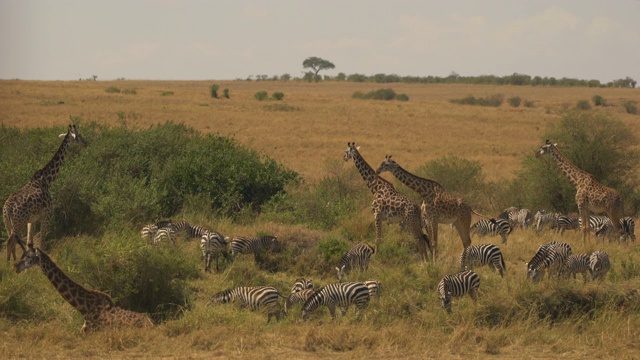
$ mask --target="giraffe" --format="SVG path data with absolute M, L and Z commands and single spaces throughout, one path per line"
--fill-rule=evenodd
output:
M 428 236 L 422 233 L 422 226 L 420 214 L 420 207 L 412 200 L 402 195 L 395 189 L 391 183 L 378 176 L 373 169 L 364 159 L 359 152 L 359 147 L 355 147 L 355 142 L 349 142 L 344 157 L 345 162 L 352 158 L 355 165 L 374 197 L 371 207 L 374 214 L 376 237 L 376 250 L 378 249 L 381 239 L 381 229 L 382 221 L 385 220 L 392 222 L 397 221 L 404 221 L 413 236 L 417 241 L 419 251 L 422 261 L 427 261 L 427 249 L 431 252 L 433 261 L 437 255 L 432 248 Z
M 50 193 L 50 186 L 57 176 L 64 159 L 66 151 L 71 143 L 78 143 L 86 147 L 85 142 L 79 133 L 75 125 L 69 125 L 67 133 L 59 135 L 64 138 L 57 151 L 52 158 L 43 168 L 36 171 L 29 182 L 23 187 L 9 196 L 3 207 L 3 220 L 8 233 L 7 248 L 7 262 L 11 261 L 11 256 L 16 261 L 16 244 L 18 244 L 26 251 L 23 240 L 19 237 L 27 223 L 40 222 L 40 231 L 38 235 L 38 240 L 41 245 L 46 238 L 51 218 L 52 200 Z
M 28 224 L 28 249 L 22 256 L 20 260 L 13 265 L 14 272 L 19 273 L 33 266 L 39 266 L 52 284 L 63 298 L 84 316 L 84 323 L 81 329 L 81 333 L 85 333 L 105 327 L 112 327 L 133 326 L 146 327 L 153 326 L 153 322 L 148 315 L 123 309 L 115 305 L 110 296 L 99 291 L 88 289 L 77 283 L 61 270 L 47 254 L 39 248 L 35 248 L 29 238 L 31 224 Z
M 620 235 L 621 241 L 625 236 L 622 228 L 620 224 L 620 219 L 624 217 L 623 202 L 619 192 L 602 184 L 595 179 L 593 175 L 577 167 L 565 156 L 559 150 L 556 145 L 547 140 L 536 154 L 536 157 L 549 153 L 555 161 L 564 174 L 576 188 L 575 200 L 578 208 L 579 215 L 583 224 L 588 224 L 589 216 L 589 212 L 600 213 L 605 212 L 609 217 L 615 229 Z M 581 228 L 583 233 L 582 238 L 583 244 L 590 235 L 589 227 L 585 225 Z
M 384 160 L 376 171 L 378 175 L 386 171 L 391 172 L 397 179 L 420 195 L 423 201 L 421 206 L 422 214 L 426 224 L 428 237 L 431 241 L 432 248 L 437 250 L 438 238 L 438 224 L 452 224 L 456 229 L 461 239 L 464 248 L 468 247 L 471 243 L 470 232 L 472 213 L 484 217 L 474 211 L 460 198 L 455 197 L 446 192 L 443 186 L 435 181 L 417 176 L 409 172 L 403 168 L 388 154 Z

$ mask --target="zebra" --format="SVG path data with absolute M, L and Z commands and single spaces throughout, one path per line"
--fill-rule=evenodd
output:
M 263 236 L 255 237 L 251 238 L 243 237 L 236 237 L 232 239 L 230 243 L 231 247 L 231 260 L 233 260 L 237 254 L 249 254 L 253 253 L 256 258 L 265 248 L 270 248 L 275 249 L 279 248 L 279 243 L 276 236 L 265 235 Z
M 370 299 L 371 298 L 376 297 L 380 297 L 380 295 L 381 291 L 382 291 L 380 282 L 376 280 L 366 280 L 368 281 L 364 281 L 364 285 L 365 284 L 369 290 Z
M 255 310 L 261 308 L 268 308 L 268 319 L 267 323 L 269 323 L 272 317 L 276 316 L 276 320 L 279 320 L 282 312 L 278 303 L 279 296 L 286 299 L 276 288 L 268 286 L 259 286 L 255 287 L 238 287 L 222 291 L 214 295 L 210 299 L 209 304 L 213 303 L 216 304 L 232 302 L 239 300 L 241 303 L 241 308 L 248 307 L 252 310 Z
M 620 224 L 623 231 L 624 237 L 630 237 L 632 241 L 636 241 L 635 232 L 635 221 L 630 217 L 624 217 L 620 219 Z M 610 219 L 609 220 L 608 216 L 604 223 L 600 224 L 596 229 L 595 235 L 598 238 L 610 237 L 616 235 L 614 232 L 615 230 Z
M 304 290 L 309 289 L 313 289 L 313 283 L 311 279 L 299 278 L 297 278 L 291 290 L 291 294 Z
M 587 274 L 591 272 L 590 267 L 590 259 L 589 255 L 585 254 L 575 254 L 568 257 L 565 262 L 562 271 L 562 275 L 567 276 L 565 277 L 573 276 L 574 279 L 576 279 L 576 274 L 581 273 L 583 277 L 584 282 L 588 281 L 587 280 Z
M 441 307 L 445 309 L 449 313 L 451 313 L 451 297 L 458 297 L 467 294 L 475 301 L 477 301 L 477 294 L 480 284 L 480 278 L 478 274 L 471 270 L 467 270 L 457 273 L 444 276 L 438 285 L 437 289 L 439 294 L 439 298 L 441 302 Z
M 527 277 L 535 282 L 541 279 L 545 270 L 549 270 L 549 275 L 561 273 L 565 261 L 572 253 L 572 249 L 568 244 L 554 241 L 550 241 L 540 246 L 531 260 L 527 264 Z
M 503 212 L 497 217 L 509 221 L 509 224 L 513 227 L 518 226 L 524 229 L 526 229 L 533 220 L 533 216 L 530 210 L 525 208 L 521 209 L 514 207 L 510 207 Z
M 362 271 L 366 270 L 368 267 L 368 263 L 371 257 L 375 252 L 375 248 L 374 248 L 368 244 L 358 244 L 346 252 L 341 258 L 339 266 L 334 268 L 337 270 L 337 276 L 339 281 L 342 281 L 346 269 L 352 270 L 356 269 Z
M 229 262 L 229 255 L 227 251 L 227 247 L 229 238 L 225 237 L 221 234 L 213 231 L 207 231 L 201 236 L 200 248 L 202 252 L 205 263 L 205 272 L 210 272 L 211 259 L 214 257 L 216 261 L 216 272 L 220 271 L 219 270 L 218 262 L 220 253 Z
M 174 244 L 175 244 L 176 232 L 174 228 L 170 226 L 170 227 L 161 228 L 156 231 L 155 234 L 153 238 L 153 246 L 157 246 L 164 242 L 169 241 Z
M 589 260 L 589 266 L 592 280 L 600 279 L 605 277 L 611 266 L 610 263 L 609 258 L 607 253 L 602 251 L 595 251 L 590 255 Z
M 589 230 L 594 232 L 598 230 L 601 226 L 610 221 L 608 217 L 609 216 L 599 215 L 590 215 L 588 221 Z M 582 220 L 581 216 L 578 220 L 579 227 L 580 229 L 583 227 Z
M 490 244 L 483 244 L 479 245 L 473 245 L 468 247 L 463 250 L 460 257 L 461 271 L 469 270 L 478 263 L 481 266 L 488 264 L 493 271 L 498 270 L 501 277 L 503 277 L 506 267 L 501 250 L 496 245 Z
M 309 297 L 307 301 L 303 304 L 303 309 L 302 318 L 305 319 L 319 307 L 323 305 L 328 307 L 332 318 L 336 319 L 335 307 L 338 306 L 341 308 L 341 315 L 344 316 L 350 304 L 354 304 L 359 313 L 357 317 L 361 317 L 361 311 L 368 306 L 370 299 L 370 295 L 369 288 L 363 282 L 347 282 L 345 283 L 332 283 L 323 287 Z
M 170 220 L 165 220 L 155 223 L 144 225 L 141 231 L 141 237 L 144 239 L 153 239 L 159 229 L 167 228 L 169 227 L 173 227 L 172 221 Z
M 292 292 L 287 299 L 285 303 L 285 313 L 288 313 L 289 309 L 296 303 L 300 303 L 304 304 L 315 292 L 313 288 L 308 288 L 293 292 Z
M 535 226 L 536 231 L 539 231 L 543 229 L 545 225 L 549 224 L 551 229 L 557 229 L 558 223 L 558 219 L 561 214 L 557 213 L 550 213 L 545 210 L 538 210 L 534 216 Z
M 561 235 L 567 230 L 577 230 L 579 227 L 579 223 L 578 218 L 572 216 L 566 215 L 560 215 L 558 218 L 556 232 L 560 234 Z
M 507 243 L 507 236 L 511 233 L 513 229 L 507 220 L 499 218 L 495 218 L 491 219 L 484 219 L 480 220 L 471 226 L 471 231 L 476 234 L 480 237 L 483 237 L 487 235 L 494 236 L 500 235 L 502 239 L 502 243 L 506 245 Z

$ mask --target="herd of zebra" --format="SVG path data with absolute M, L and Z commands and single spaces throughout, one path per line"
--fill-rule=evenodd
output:
M 347 271 L 365 272 L 372 257 L 375 253 L 375 248 L 368 244 L 358 244 L 345 253 L 335 268 L 338 282 L 328 284 L 316 291 L 311 279 L 298 278 L 294 284 L 289 295 L 285 296 L 273 286 L 238 287 L 222 291 L 212 296 L 209 303 L 241 302 L 242 306 L 254 310 L 260 308 L 268 309 L 268 323 L 273 316 L 278 320 L 297 303 L 302 303 L 302 318 L 306 318 L 320 306 L 327 306 L 332 317 L 336 318 L 335 307 L 339 307 L 343 316 L 352 303 L 358 311 L 366 308 L 371 298 L 380 295 L 381 283 L 373 279 L 361 282 L 342 282 Z M 218 261 L 221 255 L 230 263 L 238 254 L 253 254 L 257 259 L 264 250 L 279 250 L 280 244 L 275 236 L 241 237 L 230 238 L 211 230 L 182 221 L 169 220 L 147 225 L 142 228 L 141 237 L 152 240 L 154 246 L 166 242 L 175 242 L 177 234 L 184 233 L 187 238 L 200 238 L 200 248 L 205 263 L 204 272 L 210 272 L 212 259 L 216 260 L 216 271 L 220 271 Z M 549 277 L 568 278 L 582 273 L 583 281 L 601 279 L 611 267 L 608 255 L 602 251 L 596 251 L 591 254 L 573 254 L 570 245 L 561 242 L 551 241 L 540 246 L 534 256 L 527 264 L 527 277 L 534 282 L 539 281 L 547 271 Z M 451 298 L 468 295 L 476 302 L 481 278 L 472 268 L 486 265 L 504 277 L 506 267 L 502 251 L 495 244 L 480 244 L 465 247 L 460 256 L 460 272 L 444 276 L 437 286 L 437 290 L 441 305 L 447 312 L 451 312 Z M 506 210 L 495 218 L 480 220 L 472 226 L 472 231 L 480 237 L 485 235 L 500 236 L 506 246 L 508 234 L 517 227 L 525 229 L 535 224 L 535 229 L 540 231 L 545 225 L 560 233 L 570 229 L 577 229 L 581 225 L 577 218 L 540 210 L 533 216 L 529 210 L 512 207 Z M 611 221 L 605 216 L 592 215 L 589 222 L 590 229 L 596 232 L 596 236 L 601 237 L 614 233 Z M 635 225 L 632 218 L 626 217 L 620 220 L 625 233 L 635 242 L 634 229 Z M 283 310 L 278 303 L 279 297 L 286 299 Z

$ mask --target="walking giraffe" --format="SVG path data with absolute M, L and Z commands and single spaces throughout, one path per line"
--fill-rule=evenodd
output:
M 382 220 L 392 221 L 404 221 L 411 233 L 418 243 L 419 254 L 424 262 L 427 258 L 427 248 L 431 253 L 432 257 L 435 261 L 436 254 L 432 248 L 428 236 L 422 232 L 420 209 L 419 205 L 412 200 L 400 194 L 391 183 L 377 175 L 371 166 L 364 160 L 354 142 L 349 142 L 344 157 L 345 162 L 352 158 L 355 165 L 374 197 L 371 207 L 374 214 L 376 237 L 376 250 L 378 249 L 381 238 L 381 228 Z
M 23 187 L 11 195 L 6 201 L 3 208 L 3 217 L 8 236 L 7 245 L 7 261 L 11 261 L 11 256 L 16 261 L 16 243 L 20 245 L 25 252 L 24 241 L 19 236 L 28 223 L 40 222 L 40 231 L 38 235 L 38 243 L 42 244 L 46 238 L 51 218 L 52 202 L 50 191 L 50 186 L 56 178 L 63 163 L 66 151 L 71 143 L 78 143 L 86 145 L 75 125 L 69 125 L 67 133 L 59 135 L 64 138 L 61 145 L 50 161 L 41 169 L 36 171 L 29 182 Z
M 84 333 L 99 329 L 106 326 L 137 326 L 144 327 L 153 325 L 152 321 L 147 315 L 123 309 L 115 305 L 109 295 L 95 290 L 87 289 L 74 281 L 58 267 L 48 255 L 38 248 L 34 248 L 33 244 L 28 238 L 28 249 L 22 256 L 21 260 L 13 265 L 14 271 L 20 273 L 31 266 L 39 266 L 55 288 L 66 301 L 83 315 L 85 321 L 80 332 Z
M 434 252 L 437 252 L 438 238 L 438 224 L 452 224 L 456 229 L 460 237 L 464 248 L 468 247 L 471 243 L 470 232 L 470 226 L 472 217 L 472 213 L 484 217 L 474 211 L 461 199 L 448 194 L 442 185 L 435 181 L 420 177 L 412 174 L 403 168 L 388 155 L 377 170 L 375 174 L 381 174 L 382 172 L 389 171 L 400 181 L 407 186 L 418 193 L 422 198 L 422 214 L 426 223 L 427 231 Z
M 557 149 L 557 144 L 552 144 L 548 139 L 536 154 L 536 157 L 549 153 L 556 162 L 564 174 L 569 179 L 576 189 L 575 199 L 582 224 L 588 224 L 589 218 L 589 212 L 600 213 L 605 212 L 609 217 L 615 230 L 620 236 L 621 240 L 625 236 L 619 220 L 624 217 L 623 202 L 619 192 L 602 184 L 595 179 L 593 175 L 577 167 L 565 156 Z M 588 226 L 583 226 L 582 229 L 583 235 L 583 244 L 590 235 Z

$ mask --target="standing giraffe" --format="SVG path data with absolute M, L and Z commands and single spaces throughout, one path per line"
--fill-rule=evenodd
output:
M 377 175 L 371 166 L 364 160 L 354 142 L 349 142 L 344 157 L 345 162 L 352 158 L 356 167 L 374 196 L 374 199 L 371 206 L 374 214 L 376 237 L 376 249 L 378 249 L 381 238 L 381 228 L 382 220 L 392 221 L 404 221 L 411 233 L 418 243 L 418 247 L 422 260 L 426 262 L 427 256 L 427 248 L 431 253 L 434 261 L 437 255 L 432 248 L 429 239 L 422 231 L 420 208 L 414 201 L 402 195 L 394 188 L 392 184 Z
M 64 138 L 62 143 L 53 157 L 42 169 L 36 171 L 29 182 L 23 187 L 11 195 L 6 201 L 3 208 L 3 220 L 8 233 L 7 248 L 7 261 L 11 261 L 11 256 L 16 261 L 16 243 L 25 251 L 24 243 L 19 235 L 28 223 L 40 222 L 40 231 L 38 235 L 38 240 L 41 245 L 46 238 L 51 218 L 52 200 L 50 193 L 50 186 L 57 176 L 64 159 L 66 151 L 71 143 L 79 143 L 86 146 L 85 142 L 79 134 L 75 125 L 69 125 L 67 133 L 59 135 Z
M 569 179 L 576 189 L 576 194 L 575 199 L 582 224 L 588 224 L 589 216 L 589 212 L 600 213 L 605 212 L 609 217 L 615 229 L 623 239 L 625 235 L 620 224 L 620 219 L 624 217 L 623 210 L 623 201 L 618 191 L 602 184 L 595 179 L 593 175 L 577 167 L 559 151 L 556 144 L 552 144 L 548 139 L 536 154 L 536 158 L 549 152 L 564 174 Z M 583 226 L 582 229 L 583 235 L 583 244 L 590 235 L 588 226 Z
M 483 216 L 475 212 L 460 198 L 455 197 L 447 193 L 442 185 L 435 181 L 420 177 L 412 174 L 403 168 L 392 159 L 390 155 L 386 155 L 385 159 L 375 173 L 378 174 L 387 171 L 391 172 L 397 179 L 420 195 L 423 201 L 421 206 L 422 212 L 427 228 L 427 234 L 435 252 L 438 245 L 438 224 L 452 224 L 456 229 L 461 239 L 464 248 L 468 247 L 471 243 L 470 232 L 470 226 L 473 213 L 482 217 Z
M 55 288 L 66 301 L 83 315 L 85 321 L 80 332 L 84 333 L 110 326 L 137 326 L 144 327 L 153 325 L 152 320 L 145 314 L 130 311 L 116 306 L 109 295 L 95 290 L 87 289 L 74 281 L 59 268 L 46 253 L 38 248 L 34 248 L 32 243 L 28 237 L 28 250 L 23 254 L 21 259 L 12 266 L 14 270 L 19 273 L 32 266 L 39 266 Z

